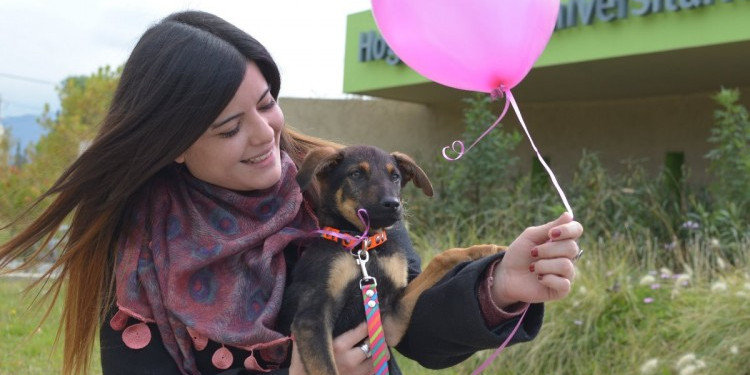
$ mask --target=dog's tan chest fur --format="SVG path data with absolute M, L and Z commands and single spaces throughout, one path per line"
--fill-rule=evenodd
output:
M 331 271 L 327 283 L 329 295 L 335 298 L 342 295 L 347 286 L 354 280 L 362 277 L 360 268 L 353 257 L 345 254 L 335 258 L 331 265 Z M 408 281 L 408 267 L 406 257 L 402 254 L 398 253 L 389 256 L 376 258 L 379 266 L 384 272 L 393 284 L 398 288 L 406 288 Z
M 350 283 L 357 277 L 361 277 L 359 267 L 356 266 L 356 262 L 354 258 L 346 253 L 342 253 L 342 255 L 336 257 L 332 264 L 330 269 L 334 271 L 329 274 L 328 283 L 328 292 L 331 297 L 335 299 L 339 298 Z
M 388 276 L 397 288 L 404 288 L 407 286 L 408 278 L 408 267 L 406 258 L 402 253 L 398 253 L 385 257 L 378 258 L 378 262 L 380 266 Z

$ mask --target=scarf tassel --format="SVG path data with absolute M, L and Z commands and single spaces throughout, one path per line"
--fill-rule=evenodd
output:
M 141 349 L 145 347 L 150 343 L 152 336 L 150 329 L 146 323 L 141 321 L 132 325 L 128 326 L 128 322 L 131 316 L 119 309 L 118 312 L 111 318 L 109 323 L 111 328 L 116 331 L 122 331 L 122 339 L 126 346 L 131 349 Z M 223 370 L 230 368 L 234 361 L 233 353 L 223 345 L 212 355 L 212 364 L 217 368 Z M 187 330 L 193 342 L 194 348 L 198 351 L 204 350 L 207 346 L 208 342 L 208 338 L 199 334 L 188 327 Z M 248 370 L 263 372 L 270 372 L 271 370 L 262 367 L 254 356 L 254 351 L 251 350 L 249 356 L 244 360 L 243 365 Z
M 110 319 L 110 327 L 116 331 L 122 331 L 122 339 L 126 346 L 131 349 L 141 349 L 147 346 L 150 342 L 152 337 L 150 328 L 148 326 L 145 322 L 141 322 L 128 326 L 127 325 L 130 316 L 120 310 Z

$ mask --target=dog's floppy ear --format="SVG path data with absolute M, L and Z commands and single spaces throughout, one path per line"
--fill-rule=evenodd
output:
M 433 196 L 433 188 L 431 183 L 425 172 L 407 155 L 397 152 L 390 153 L 397 162 L 398 167 L 402 174 L 402 181 L 401 183 L 402 187 L 411 180 L 415 186 L 422 189 L 423 193 L 428 196 Z
M 318 147 L 308 152 L 301 165 L 296 178 L 297 181 L 303 191 L 309 187 L 313 179 L 321 175 L 334 166 L 340 161 L 342 156 L 339 151 L 332 147 Z

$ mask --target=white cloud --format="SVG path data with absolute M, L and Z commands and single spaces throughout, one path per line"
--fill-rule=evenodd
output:
M 235 24 L 255 37 L 267 47 L 277 61 L 282 72 L 282 95 L 302 97 L 336 97 L 341 96 L 346 15 L 370 8 L 370 2 L 366 0 L 327 0 L 309 1 L 287 0 L 206 1 L 194 0 L 132 0 L 127 2 L 78 0 L 59 1 L 49 0 L 0 0 L 0 95 L 3 101 L 0 115 L 10 116 L 28 113 L 39 114 L 44 103 L 58 105 L 54 85 L 36 83 L 10 78 L 4 75 L 20 76 L 56 83 L 71 75 L 90 74 L 103 65 L 118 66 L 124 62 L 137 40 L 147 27 L 172 12 L 187 9 L 197 9 L 212 12 Z

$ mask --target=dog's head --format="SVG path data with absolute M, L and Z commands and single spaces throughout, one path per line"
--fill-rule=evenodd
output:
M 370 146 L 353 146 L 338 150 L 329 147 L 319 148 L 310 151 L 304 160 L 297 175 L 297 181 L 303 190 L 307 189 L 316 178 L 320 189 L 316 198 L 317 210 L 321 226 L 354 227 L 360 231 L 364 229 L 357 215 L 357 211 L 362 208 L 367 210 L 372 230 L 390 226 L 400 219 L 403 211 L 401 203 L 401 188 L 411 181 L 428 196 L 433 196 L 432 185 L 423 170 L 407 155 L 396 152 L 390 154 L 378 148 Z

